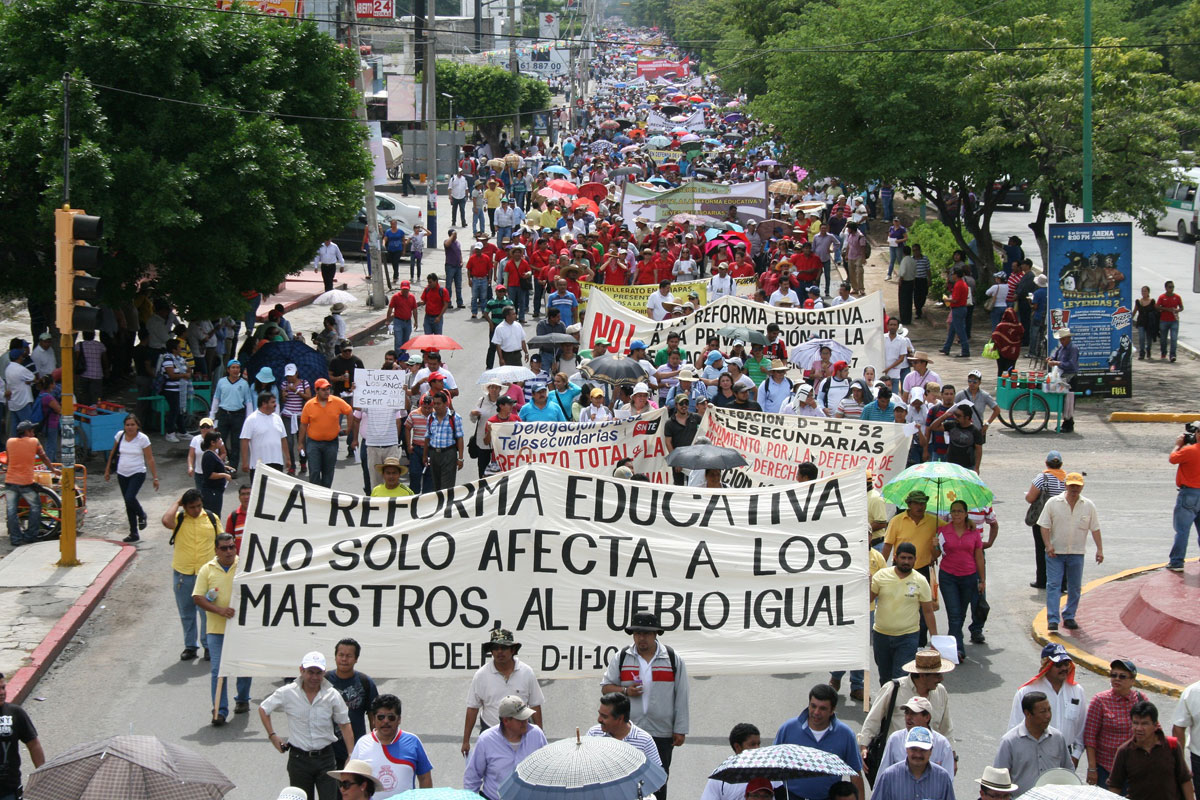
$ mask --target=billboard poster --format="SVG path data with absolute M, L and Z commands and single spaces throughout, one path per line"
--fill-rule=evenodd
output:
M 1132 322 L 1132 222 L 1054 223 L 1050 225 L 1047 269 L 1048 287 L 1048 354 L 1059 345 L 1053 334 L 1064 327 L 1071 329 L 1073 343 L 1080 351 L 1079 370 L 1072 387 L 1086 396 L 1109 397 L 1128 397 L 1132 395 L 1132 353 L 1134 345 Z

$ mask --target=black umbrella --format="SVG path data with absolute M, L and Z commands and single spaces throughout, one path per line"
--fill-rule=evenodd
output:
M 535 336 L 528 340 L 528 345 L 532 347 L 543 348 L 549 348 L 578 343 L 575 337 L 569 334 L 556 332 Z
M 631 165 L 612 170 L 609 174 L 610 177 L 627 176 L 636 176 L 640 177 L 644 174 L 644 170 L 641 166 Z
M 717 331 L 717 335 L 721 337 L 733 340 L 740 340 L 746 343 L 754 343 L 766 345 L 767 341 L 765 335 L 759 331 L 737 326 L 727 326 Z
M 583 364 L 580 368 L 580 373 L 588 380 L 613 386 L 633 384 L 646 379 L 646 372 L 639 362 L 621 354 L 612 353 L 596 357 Z
M 696 167 L 693 171 L 697 174 L 707 176 L 705 177 L 715 178 L 717 174 L 717 171 L 711 168 L 705 167 Z
M 680 467 L 690 469 L 729 469 L 748 465 L 746 459 L 735 449 L 703 444 L 678 447 L 667 456 L 667 465 L 674 467 Z
M 665 104 L 660 107 L 661 111 L 666 114 L 678 114 L 681 109 L 678 105 L 670 104 Z
M 296 366 L 298 375 L 311 384 L 320 378 L 329 378 L 327 361 L 320 353 L 302 342 L 289 341 L 287 342 L 268 342 L 255 353 L 243 367 L 243 371 L 251 380 L 263 366 L 270 367 L 278 382 L 282 382 L 286 365 L 293 362 Z

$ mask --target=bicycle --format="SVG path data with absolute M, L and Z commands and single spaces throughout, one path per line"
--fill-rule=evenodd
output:
M 50 541 L 57 540 L 61 534 L 62 514 L 63 504 L 61 490 L 61 478 L 40 464 L 34 471 L 36 490 L 41 503 L 41 517 L 39 527 L 34 536 L 35 541 Z M 75 498 L 76 502 L 76 526 L 81 527 L 86 512 L 87 476 L 87 466 L 77 464 L 75 468 L 76 472 Z M 30 507 L 28 503 L 23 497 L 19 497 L 17 508 L 18 522 L 23 530 L 28 522 Z M 7 453 L 0 453 L 0 469 L 7 474 Z M 5 489 L 4 494 L 5 509 L 7 513 L 8 493 Z M 61 464 L 55 463 L 55 466 L 61 468 Z

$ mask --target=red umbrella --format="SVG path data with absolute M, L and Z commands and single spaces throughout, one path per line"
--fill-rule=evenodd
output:
M 705 102 L 705 99 L 701 96 L 697 95 L 693 95 L 687 98 L 691 102 L 696 103 Z
M 579 187 L 578 194 L 583 198 L 589 198 L 597 203 L 606 198 L 608 194 L 607 188 L 602 184 L 598 182 L 590 182 Z
M 605 130 L 616 130 L 620 128 L 620 124 L 615 120 L 610 119 L 602 122 L 599 127 Z
M 586 197 L 579 197 L 571 205 L 572 210 L 580 208 L 585 208 L 594 214 L 598 214 L 599 211 L 597 203 Z
M 660 171 L 673 170 L 677 171 L 679 169 L 679 165 L 673 162 L 670 162 L 659 165 L 658 170 Z
M 573 195 L 579 193 L 579 187 L 570 181 L 558 179 L 548 181 L 547 187 L 556 191 Z
M 645 137 L 647 133 L 645 129 L 637 128 L 626 131 L 626 135 L 630 136 L 632 138 L 637 139 Z
M 705 245 L 705 252 L 707 253 L 719 247 L 723 246 L 731 249 L 734 244 L 743 244 L 749 253 L 750 245 L 748 238 L 745 234 L 734 231 L 727 231 L 716 236 Z
M 404 350 L 454 350 L 463 349 L 461 345 L 448 336 L 432 334 L 421 334 L 404 343 L 400 348 Z
M 686 100 L 687 96 L 683 94 L 674 94 L 671 99 L 676 102 L 680 102 Z

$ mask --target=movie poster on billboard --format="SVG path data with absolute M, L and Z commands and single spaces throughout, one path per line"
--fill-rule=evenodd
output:
M 1132 222 L 1105 223 L 1056 223 L 1050 225 L 1047 273 L 1048 283 L 1048 353 L 1052 354 L 1059 344 L 1054 334 L 1063 328 L 1070 328 L 1073 343 L 1079 350 L 1079 370 L 1072 382 L 1073 389 L 1085 396 L 1108 397 L 1132 397 L 1132 354 L 1135 346 L 1132 322 Z

